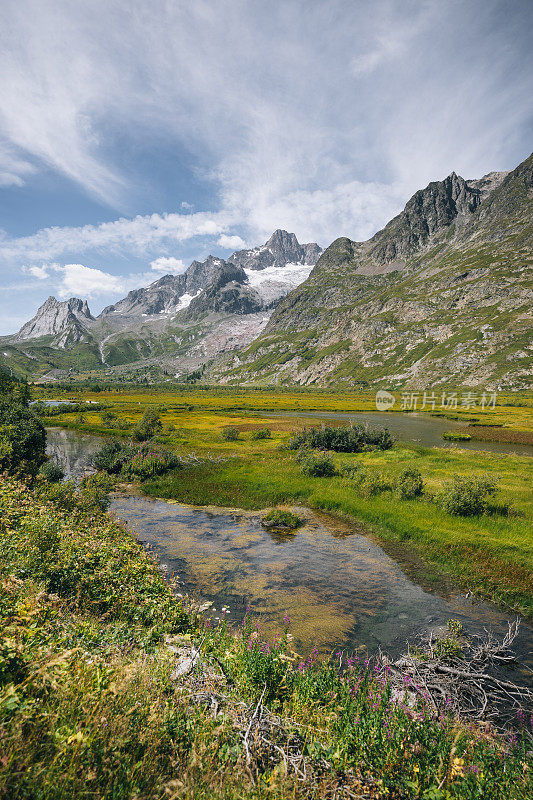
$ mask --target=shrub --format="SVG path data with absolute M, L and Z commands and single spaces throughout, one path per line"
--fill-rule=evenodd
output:
M 146 441 L 152 438 L 162 430 L 162 423 L 157 410 L 153 409 L 147 409 L 144 413 L 139 423 L 134 427 L 132 432 L 133 438 L 137 441 Z
M 488 508 L 490 499 L 494 497 L 497 491 L 497 480 L 489 476 L 475 476 L 471 478 L 455 475 L 452 481 L 445 483 L 441 491 L 436 498 L 438 504 L 448 513 L 461 516 L 472 516 L 484 513 Z
M 0 472 L 6 472 L 13 475 L 19 473 L 34 476 L 46 459 L 45 449 L 46 445 L 46 435 L 44 427 L 28 406 L 20 402 L 15 402 L 0 395 Z
M 331 477 L 337 474 L 335 466 L 330 456 L 325 453 L 323 454 L 311 454 L 305 457 L 301 463 L 301 468 L 304 475 L 315 477 Z
M 341 476 L 346 478 L 351 479 L 355 478 L 360 468 L 358 465 L 345 465 L 341 467 L 340 472 Z
M 258 440 L 271 439 L 272 436 L 270 428 L 262 428 L 253 431 L 251 435 L 251 440 Z
M 93 464 L 96 469 L 100 471 L 105 471 L 110 474 L 116 474 L 120 472 L 125 462 L 132 456 L 136 449 L 133 445 L 119 441 L 118 439 L 111 439 L 105 443 L 103 447 L 93 456 Z
M 402 499 L 413 499 L 420 496 L 423 492 L 424 484 L 420 471 L 415 468 L 407 468 L 400 473 L 396 483 L 396 489 L 398 496 Z
M 360 470 L 356 476 L 355 483 L 358 493 L 366 497 L 377 495 L 392 488 L 391 482 L 380 472 L 374 471 Z
M 80 507 L 90 513 L 95 512 L 102 512 L 108 509 L 110 502 L 109 493 L 113 487 L 113 483 L 109 476 L 104 472 L 98 472 L 84 477 L 80 483 L 79 490 L 79 495 L 81 499 Z
M 302 522 L 301 518 L 291 512 L 278 509 L 272 509 L 261 519 L 262 526 L 268 529 L 275 528 L 289 530 L 294 530 L 301 526 Z
M 395 441 L 387 429 L 381 429 L 371 430 L 362 425 L 355 426 L 323 427 L 308 430 L 304 429 L 301 433 L 292 437 L 288 444 L 289 449 L 296 450 L 304 446 L 338 452 L 361 452 L 366 450 L 379 449 L 383 450 L 390 449 Z
M 235 441 L 239 439 L 239 431 L 236 427 L 228 426 L 230 427 L 223 428 L 221 433 L 222 437 L 225 441 Z
M 48 482 L 52 483 L 56 483 L 62 480 L 66 476 L 61 466 L 56 462 L 52 460 L 49 460 L 42 465 L 38 473 L 43 476 Z

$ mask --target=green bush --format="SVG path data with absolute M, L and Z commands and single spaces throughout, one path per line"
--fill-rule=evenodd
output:
M 331 477 L 337 474 L 335 466 L 330 456 L 324 453 L 325 454 L 311 454 L 306 456 L 301 463 L 301 468 L 304 475 L 315 477 Z
M 139 423 L 133 428 L 132 435 L 136 441 L 146 441 L 157 435 L 162 429 L 162 423 L 157 410 L 155 409 L 147 409 L 144 413 Z
M 42 465 L 38 473 L 43 476 L 48 482 L 52 483 L 56 483 L 62 480 L 65 476 L 64 470 L 62 468 L 58 463 L 52 460 L 49 460 Z
M 392 489 L 391 481 L 380 472 L 367 470 L 360 470 L 357 474 L 354 481 L 358 493 L 366 497 L 373 496 Z
M 422 495 L 424 488 L 424 483 L 420 471 L 415 468 L 407 468 L 401 472 L 396 482 L 396 489 L 398 496 L 402 499 L 413 499 Z
M 494 497 L 497 491 L 497 480 L 489 476 L 475 476 L 471 478 L 455 475 L 452 481 L 445 483 L 441 491 L 437 494 L 436 501 L 448 513 L 460 516 L 472 516 L 481 514 L 488 510 L 490 500 Z
M 271 439 L 272 437 L 271 430 L 268 428 L 262 428 L 253 431 L 251 435 L 251 440 L 258 440 Z
M 272 509 L 261 520 L 263 527 L 268 528 L 278 528 L 288 530 L 294 530 L 302 525 L 302 521 L 300 517 L 288 511 L 284 511 L 280 509 Z
M 10 474 L 26 474 L 35 476 L 41 466 L 46 460 L 46 435 L 44 427 L 28 406 L 20 402 L 16 402 L 0 395 L 0 472 L 6 472 Z
M 340 472 L 341 476 L 346 478 L 351 479 L 355 478 L 360 469 L 359 465 L 345 465 L 341 467 Z
M 125 463 L 133 454 L 137 448 L 129 443 L 122 442 L 117 439 L 109 439 L 104 445 L 93 457 L 93 465 L 99 471 L 105 471 L 110 474 L 116 474 L 120 472 Z
M 393 446 L 394 440 L 387 429 L 381 429 L 371 430 L 362 425 L 348 426 L 314 428 L 309 430 L 304 429 L 301 433 L 292 437 L 288 444 L 289 449 L 296 450 L 305 446 L 318 449 L 329 450 L 337 452 L 360 452 L 375 449 L 387 450 Z
M 221 433 L 222 437 L 226 441 L 235 441 L 239 439 L 239 431 L 236 427 L 230 426 L 222 429 Z
M 108 509 L 110 502 L 109 493 L 113 487 L 112 479 L 104 472 L 98 472 L 93 474 L 85 476 L 81 481 L 79 487 L 79 495 L 81 499 L 81 507 L 88 512 L 102 512 Z

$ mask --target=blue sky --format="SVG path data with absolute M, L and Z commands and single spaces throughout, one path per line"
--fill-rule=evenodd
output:
M 3 0 L 0 49 L 0 334 L 14 333 L 48 295 L 87 297 L 93 312 L 167 272 L 180 272 L 194 259 L 212 253 L 225 256 L 240 246 L 261 244 L 278 226 L 295 232 L 301 242 L 317 241 L 324 247 L 340 234 L 365 240 L 400 210 L 413 191 L 455 171 L 467 178 L 516 167 L 532 151 L 533 3 L 528 0 L 253 0 L 140 1 L 136 0 Z

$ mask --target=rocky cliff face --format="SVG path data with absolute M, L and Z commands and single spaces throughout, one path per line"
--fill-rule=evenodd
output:
M 222 360 L 211 371 L 214 378 L 228 382 L 314 384 L 412 386 L 416 388 L 443 385 L 485 386 L 489 388 L 525 388 L 530 384 L 533 349 L 530 338 L 532 301 L 531 284 L 533 257 L 533 155 L 510 173 L 491 173 L 478 181 L 466 181 L 453 173 L 443 181 L 433 183 L 410 198 L 403 212 L 365 244 L 341 237 L 323 252 L 309 278 L 280 302 L 261 336 L 247 349 Z
M 18 342 L 45 337 L 53 337 L 53 347 L 64 348 L 82 341 L 87 341 L 91 339 L 90 328 L 94 320 L 90 312 L 87 302 L 77 298 L 71 298 L 65 301 L 59 301 L 51 295 L 38 310 L 35 316 L 20 329 L 13 339 Z

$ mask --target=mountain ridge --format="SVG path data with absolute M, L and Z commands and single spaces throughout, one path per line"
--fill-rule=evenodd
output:
M 262 384 L 290 382 L 303 385 L 351 385 L 362 384 L 422 387 L 429 384 L 458 383 L 475 386 L 485 383 L 502 388 L 527 388 L 531 380 L 530 312 L 532 301 L 529 279 L 533 260 L 533 155 L 509 173 L 491 173 L 478 180 L 466 181 L 455 173 L 416 192 L 398 215 L 366 242 L 356 242 L 342 236 L 325 249 L 308 278 L 279 303 L 262 333 L 248 348 L 221 359 L 211 367 L 211 379 L 227 383 Z

